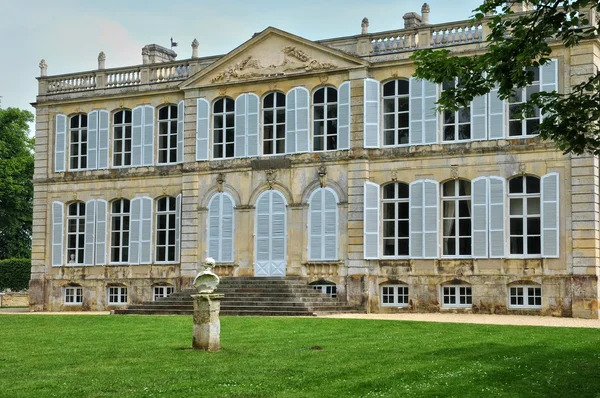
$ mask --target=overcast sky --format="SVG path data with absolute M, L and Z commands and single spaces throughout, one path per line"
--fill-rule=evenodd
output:
M 2 108 L 17 107 L 34 111 L 29 103 L 34 102 L 37 94 L 38 65 L 42 57 L 47 62 L 49 75 L 77 72 L 96 69 L 98 52 L 105 51 L 107 68 L 141 64 L 141 49 L 144 45 L 154 43 L 168 47 L 170 36 L 180 45 L 174 49 L 178 54 L 178 60 L 191 57 L 191 43 L 195 37 L 199 42 L 199 55 L 204 56 L 227 53 L 266 27 L 273 26 L 311 40 L 358 34 L 362 18 L 366 16 L 370 22 L 369 32 L 383 31 L 402 28 L 404 13 L 420 11 L 423 0 L 308 0 L 290 2 L 279 0 L 31 0 L 10 1 L 3 0 L 1 5 L 0 30 L 0 92 Z M 472 10 L 481 4 L 483 0 L 428 0 L 431 7 L 430 22 L 434 24 L 466 19 L 472 15 Z

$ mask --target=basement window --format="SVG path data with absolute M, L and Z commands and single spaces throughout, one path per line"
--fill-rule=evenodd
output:
M 160 298 L 168 297 L 170 295 L 174 292 L 174 287 L 172 286 L 154 286 L 153 289 L 153 301 L 155 301 Z
M 64 299 L 65 297 L 64 305 L 79 305 L 83 303 L 83 287 L 64 287 Z
M 443 303 L 443 307 L 450 308 L 468 308 L 472 307 L 472 290 L 471 286 L 463 285 L 448 285 L 446 286 L 442 286 Z
M 108 298 L 108 305 L 123 305 L 127 304 L 127 287 L 119 286 L 112 286 L 108 288 L 107 296 Z
M 527 308 L 540 309 L 542 306 L 541 287 L 537 286 L 511 286 L 509 289 L 509 293 L 510 299 L 509 304 L 509 308 Z
M 403 307 L 407 307 L 409 302 L 408 291 L 408 285 L 401 284 L 399 285 L 384 285 L 380 286 L 380 291 L 381 305 L 384 306 Z
M 337 290 L 336 285 L 328 284 L 314 284 L 316 285 L 311 285 L 314 289 L 321 292 L 321 293 L 333 298 L 337 297 Z

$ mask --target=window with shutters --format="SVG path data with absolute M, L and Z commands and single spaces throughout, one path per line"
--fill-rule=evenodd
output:
M 313 121 L 314 125 L 313 134 L 313 151 L 325 151 L 336 150 L 338 147 L 338 108 L 337 104 L 338 98 L 338 94 L 336 88 L 330 87 L 324 87 L 316 90 L 313 95 Z
M 286 112 L 285 103 L 285 94 L 278 92 L 273 92 L 266 95 L 263 100 L 263 155 L 285 154 L 285 146 L 285 116 Z
M 337 205 L 338 201 L 337 196 L 331 188 L 319 188 L 312 193 L 309 199 L 309 260 L 320 261 L 329 261 L 338 259 L 338 247 L 337 243 L 338 227 L 338 212 Z
M 471 184 L 469 181 L 457 179 L 458 180 L 448 181 L 442 185 L 442 230 L 443 256 L 471 256 Z
M 132 114 L 131 110 L 122 110 L 114 113 L 113 118 L 113 167 L 126 167 L 131 166 L 132 138 Z
M 129 260 L 129 237 L 130 215 L 130 201 L 126 199 L 119 199 L 111 202 L 110 229 L 110 243 L 111 263 L 127 263 Z
M 520 176 L 510 179 L 508 183 L 509 213 L 509 243 L 511 255 L 537 256 L 541 255 L 541 208 L 540 179 L 532 176 Z
M 391 183 L 383 186 L 383 195 L 382 199 L 383 213 L 383 255 L 390 257 L 409 256 L 409 185 L 402 183 Z
M 109 286 L 107 289 L 107 303 L 110 305 L 127 305 L 127 287 L 121 286 Z
M 409 145 L 409 80 L 400 79 L 398 80 L 393 80 L 383 84 L 383 146 L 389 146 Z
M 83 202 L 74 202 L 69 204 L 67 209 L 67 264 L 84 264 L 85 230 L 85 216 L 86 204 Z
M 472 307 L 472 290 L 471 286 L 467 285 L 443 285 L 442 288 L 442 306 L 445 307 L 458 308 L 462 307 L 464 308 L 468 308 Z
M 64 305 L 79 305 L 83 303 L 83 288 L 79 286 L 70 286 L 64 288 Z
M 177 131 L 178 111 L 177 106 L 171 105 L 163 107 L 158 110 L 158 164 L 168 164 L 177 162 Z
M 170 296 L 174 291 L 174 287 L 169 285 L 165 285 L 161 286 L 153 286 L 153 301 L 155 301 L 160 298 L 164 298 Z
M 156 262 L 172 262 L 176 261 L 176 215 L 176 198 L 170 197 L 164 197 L 157 200 L 156 209 Z
M 523 286 L 515 285 L 509 287 L 509 308 L 533 308 L 538 309 L 542 307 L 542 302 L 541 287 L 539 286 L 525 285 Z
M 533 82 L 529 85 L 523 88 L 519 88 L 515 90 L 508 103 L 509 125 L 509 137 L 530 136 L 539 134 L 540 114 L 540 110 L 536 107 L 530 112 L 524 114 L 522 119 L 518 116 L 523 110 L 523 104 L 530 99 L 532 94 L 540 92 L 540 68 L 536 67 L 530 67 L 528 72 L 533 74 Z
M 87 115 L 83 114 L 70 117 L 69 138 L 69 170 L 81 170 L 87 168 L 87 146 L 88 142 L 87 127 Z
M 443 116 L 443 141 L 466 141 L 471 139 L 471 106 L 461 108 L 456 111 L 444 111 Z M 445 90 L 456 87 L 457 82 L 444 82 L 442 85 L 442 90 Z
M 212 257 L 216 262 L 225 263 L 229 263 L 233 262 L 234 234 L 234 202 L 231 196 L 226 193 L 218 193 L 213 196 L 210 201 L 208 207 L 208 257 Z
M 233 99 L 226 97 L 215 101 L 213 105 L 213 159 L 233 158 L 235 155 L 235 126 L 234 122 L 235 118 L 235 103 Z
M 386 285 L 380 285 L 380 301 L 382 306 L 407 307 L 409 303 L 409 290 L 408 285 L 404 284 L 392 285 Z

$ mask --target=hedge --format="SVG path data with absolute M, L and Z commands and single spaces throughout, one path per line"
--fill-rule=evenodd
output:
M 0 260 L 0 291 L 7 289 L 11 289 L 13 291 L 20 291 L 28 288 L 31 275 L 31 259 L 10 258 L 12 259 Z

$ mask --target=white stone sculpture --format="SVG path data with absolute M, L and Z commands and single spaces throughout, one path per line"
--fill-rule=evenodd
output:
M 208 256 L 202 264 L 203 271 L 199 272 L 195 278 L 193 282 L 193 287 L 197 290 L 199 294 L 209 294 L 213 293 L 216 289 L 221 279 L 215 274 L 212 271 L 216 263 L 214 259 Z

